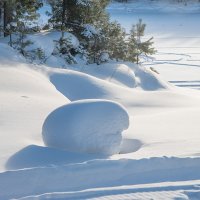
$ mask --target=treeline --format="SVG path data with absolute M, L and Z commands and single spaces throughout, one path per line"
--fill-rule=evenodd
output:
M 41 27 L 38 23 L 38 18 L 39 16 L 38 9 L 42 7 L 45 2 L 41 0 L 0 0 L 0 6 L 2 23 L 1 30 L 5 37 L 9 37 L 9 44 L 27 58 L 30 54 L 26 52 L 26 47 L 31 44 L 31 40 L 27 40 L 27 35 L 44 30 L 56 30 L 60 32 L 60 39 L 55 42 L 55 51 L 53 52 L 54 56 L 59 56 L 66 60 L 67 63 L 76 63 L 75 56 L 78 55 L 89 63 L 99 63 L 108 61 L 110 59 L 122 60 L 126 61 L 139 62 L 140 55 L 146 55 L 155 53 L 155 51 L 152 47 L 152 38 L 143 42 L 142 37 L 144 36 L 145 26 L 141 19 L 137 24 L 133 26 L 129 34 L 123 29 L 119 23 L 110 21 L 109 14 L 104 10 L 109 3 L 109 0 L 52 0 L 44 1 L 51 7 L 51 12 L 48 12 L 49 20 L 45 26 Z M 65 35 L 66 32 L 70 32 L 76 37 L 77 37 L 80 43 L 78 47 L 74 47 Z M 41 49 L 36 49 L 34 52 L 37 58 L 45 58 L 45 52 Z

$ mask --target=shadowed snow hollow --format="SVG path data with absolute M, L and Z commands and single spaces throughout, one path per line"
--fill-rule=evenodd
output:
M 119 104 L 111 101 L 103 100 L 81 100 L 66 105 L 59 108 L 52 112 L 47 118 L 44 123 L 42 133 L 44 142 L 47 146 L 56 148 L 63 149 L 70 151 L 80 152 L 95 153 L 100 153 L 108 155 L 119 153 L 122 139 L 122 131 L 128 128 L 129 124 L 129 118 L 128 114 L 124 108 Z

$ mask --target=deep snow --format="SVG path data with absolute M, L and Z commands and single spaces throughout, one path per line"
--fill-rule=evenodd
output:
M 131 16 L 141 15 L 147 18 L 143 20 L 148 23 L 147 34 L 155 36 L 156 46 L 161 45 L 155 59 L 144 60 L 144 66 L 139 66 L 129 63 L 112 63 L 100 65 L 81 65 L 67 66 L 67 69 L 57 69 L 62 66 L 55 59 L 54 68 L 29 64 L 13 50 L 5 44 L 0 44 L 0 134 L 2 138 L 0 144 L 0 199 L 66 199 L 174 199 L 199 199 L 200 176 L 199 171 L 200 164 L 199 155 L 200 137 L 199 133 L 200 127 L 199 121 L 200 117 L 200 94 L 198 90 L 188 89 L 192 83 L 198 85 L 199 75 L 198 62 L 198 47 L 199 42 L 198 35 L 200 29 L 195 26 L 198 15 L 198 8 L 189 7 L 189 11 L 185 8 L 178 14 L 166 10 L 157 12 L 155 10 L 140 12 L 145 4 L 140 3 L 139 12 L 132 13 L 131 8 L 127 10 L 119 3 L 108 9 L 114 19 L 116 15 L 116 5 L 122 23 L 127 23 Z M 42 142 L 42 127 L 45 120 L 52 111 L 62 106 L 81 99 L 106 99 L 120 103 L 128 111 L 130 126 L 123 134 L 120 154 L 116 154 L 112 156 L 70 152 L 47 147 Z M 168 36 L 174 35 L 179 38 L 156 39 L 158 35 L 163 37 L 164 30 Z M 177 44 L 182 45 L 181 51 L 166 45 L 171 44 Z M 187 44 L 193 49 L 184 48 L 186 44 L 184 34 L 195 38 L 187 38 Z M 149 69 L 148 65 L 153 66 L 160 74 L 155 73 Z M 175 87 L 174 84 L 187 85 L 181 88 Z M 52 35 L 47 32 L 42 35 Z
M 145 87 L 130 87 L 119 83 L 122 77 L 116 82 L 112 82 L 110 78 L 113 73 L 109 73 L 108 68 L 101 66 L 93 66 L 92 74 L 88 75 L 92 66 L 84 67 L 84 73 L 72 70 L 48 68 L 44 66 L 34 66 L 25 64 L 23 60 L 14 61 L 15 65 L 6 57 L 5 49 L 2 48 L 5 56 L 0 58 L 5 61 L 1 64 L 1 121 L 0 132 L 4 138 L 0 147 L 2 152 L 1 157 L 0 190 L 1 198 L 6 199 L 23 197 L 29 195 L 40 195 L 49 191 L 50 195 L 44 195 L 39 199 L 44 199 L 49 196 L 52 200 L 62 195 L 54 192 L 66 192 L 63 198 L 84 197 L 85 193 L 67 194 L 71 191 L 86 189 L 93 187 L 116 187 L 116 193 L 121 194 L 118 186 L 123 185 L 172 181 L 190 181 L 188 188 L 192 190 L 193 180 L 199 180 L 198 174 L 199 168 L 199 159 L 185 158 L 189 156 L 199 157 L 199 121 L 200 115 L 199 104 L 200 95 L 198 91 L 180 89 L 160 80 L 159 76 L 146 69 L 138 67 L 130 63 L 110 63 L 110 70 L 117 66 L 126 71 L 127 68 L 134 73 L 138 83 L 148 84 L 149 77 L 159 83 L 151 90 L 145 90 Z M 121 103 L 128 111 L 130 118 L 130 127 L 123 134 L 121 154 L 117 154 L 111 157 L 104 157 L 97 155 L 90 155 L 82 153 L 73 153 L 42 147 L 42 126 L 46 117 L 54 110 L 60 106 L 72 101 L 89 98 L 107 99 Z M 113 194 L 114 188 L 108 193 L 99 193 L 96 188 L 92 193 L 92 197 L 108 195 Z M 174 156 L 174 158 L 167 158 L 162 156 Z M 160 167 L 152 171 L 151 167 Z M 136 169 L 140 169 L 141 173 L 136 173 Z M 10 55 L 10 47 L 6 53 Z M 112 79 L 118 76 L 116 72 Z M 140 73 L 136 73 L 139 68 Z M 126 166 L 126 162 L 131 163 Z M 149 171 L 145 176 L 145 171 Z M 90 196 L 90 192 L 85 194 Z M 15 170 L 10 172 L 6 170 Z M 179 157 L 183 157 L 182 161 Z
M 128 128 L 129 124 L 129 117 L 127 111 L 121 105 L 111 101 L 103 100 L 85 100 L 75 101 L 59 108 L 58 108 L 49 115 L 45 121 L 43 127 L 42 134 L 44 142 L 47 146 L 65 150 L 72 152 L 92 153 L 109 155 L 116 154 L 120 152 L 120 148 L 122 141 L 122 132 Z

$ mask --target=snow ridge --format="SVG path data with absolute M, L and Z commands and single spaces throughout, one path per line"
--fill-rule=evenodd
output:
M 14 171 L 8 171 L 0 174 L 0 198 L 6 200 L 13 198 L 21 198 L 26 196 L 37 195 L 44 193 L 63 192 L 74 190 L 75 187 L 77 191 L 90 188 L 105 187 L 125 185 L 132 185 L 162 182 L 197 180 L 200 179 L 199 169 L 200 165 L 200 158 L 180 158 L 172 157 L 170 158 L 165 157 L 161 158 L 155 158 L 136 160 L 123 159 L 119 160 L 99 160 L 86 162 L 78 164 L 72 164 L 64 166 L 43 167 L 41 168 L 26 169 Z M 12 190 L 12 193 L 8 192 Z

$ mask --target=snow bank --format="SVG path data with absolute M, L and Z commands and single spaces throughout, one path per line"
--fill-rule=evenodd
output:
M 114 102 L 105 100 L 81 100 L 68 104 L 57 109 L 50 114 L 45 121 L 43 127 L 43 131 L 42 133 L 44 142 L 47 146 L 56 148 L 63 149 L 70 151 L 80 152 L 95 153 L 99 153 L 111 155 L 112 154 L 119 153 L 122 137 L 122 131 L 128 128 L 129 124 L 129 118 L 128 114 L 124 108 L 120 105 Z

